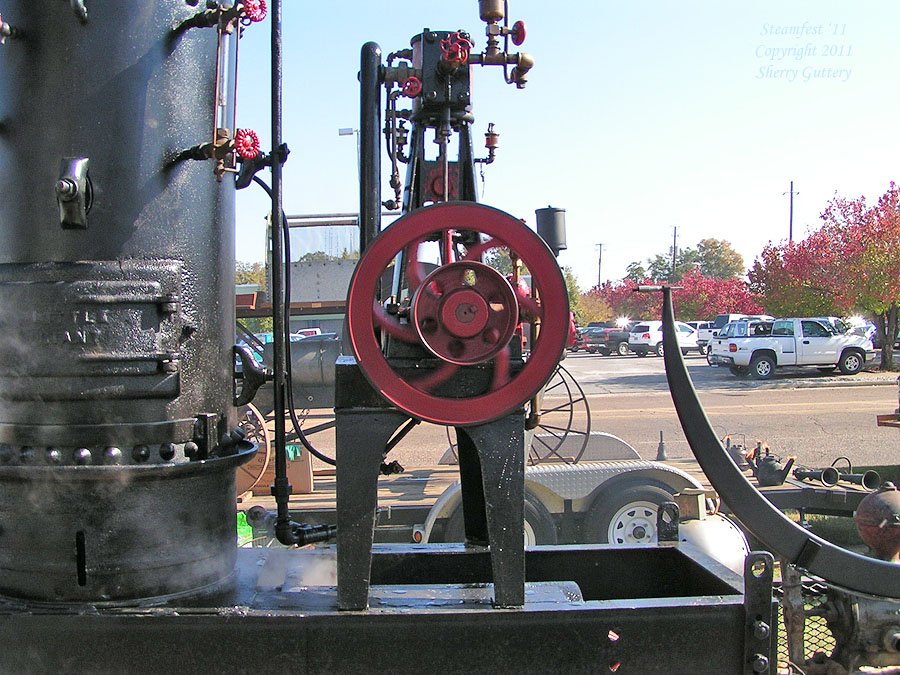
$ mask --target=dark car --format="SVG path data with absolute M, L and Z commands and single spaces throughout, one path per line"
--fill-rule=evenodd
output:
M 591 353 L 599 353 L 605 356 L 612 354 L 625 355 L 629 354 L 628 339 L 630 328 L 635 324 L 629 323 L 621 327 L 610 321 L 611 325 L 593 328 L 591 333 L 586 335 L 585 350 Z

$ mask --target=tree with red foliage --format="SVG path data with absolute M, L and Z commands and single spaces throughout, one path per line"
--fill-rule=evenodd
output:
M 825 223 L 822 230 L 829 234 L 840 252 L 836 272 L 846 284 L 857 305 L 873 318 L 882 346 L 881 369 L 894 371 L 893 350 L 897 328 L 900 303 L 900 188 L 892 181 L 888 189 L 872 207 L 867 206 L 864 196 L 851 200 L 835 197 L 821 216 Z
M 751 288 L 765 297 L 766 309 L 776 315 L 844 315 L 860 308 L 873 318 L 883 347 L 881 369 L 893 371 L 893 338 L 897 333 L 898 307 L 900 303 L 900 188 L 892 182 L 875 206 L 868 206 L 863 196 L 852 200 L 836 197 L 830 201 L 821 217 L 824 222 L 822 228 L 802 241 L 766 246 L 750 273 Z
M 738 313 L 757 314 L 762 312 L 761 300 L 751 293 L 746 283 L 737 279 L 724 280 L 705 277 L 696 269 L 685 274 L 680 284 L 683 288 L 673 291 L 673 302 L 677 317 L 687 320 L 694 319 L 711 319 L 720 313 Z M 627 316 L 631 318 L 653 319 L 661 316 L 662 298 L 660 293 L 637 293 L 638 286 L 654 284 L 649 279 L 640 284 L 628 278 L 614 282 L 606 282 L 601 287 L 593 289 L 589 294 L 597 296 L 606 302 L 617 316 Z

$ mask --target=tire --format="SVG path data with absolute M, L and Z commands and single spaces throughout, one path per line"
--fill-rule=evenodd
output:
M 657 485 L 631 483 L 630 486 L 612 486 L 598 495 L 587 512 L 583 528 L 585 543 L 607 543 L 618 544 L 647 543 L 656 542 L 656 521 L 658 506 L 665 502 L 673 500 L 673 494 Z
M 618 343 L 616 351 L 618 355 L 622 356 L 626 356 L 629 352 L 629 348 L 628 343 L 623 341 Z
M 775 360 L 770 356 L 763 354 L 753 357 L 750 364 L 750 372 L 755 379 L 762 380 L 766 380 L 771 378 L 775 369 Z
M 710 366 L 714 365 L 711 360 L 711 348 L 708 347 L 706 351 L 706 358 L 707 362 Z
M 596 349 L 588 348 L 587 347 L 585 351 L 589 354 L 593 354 L 596 353 Z
M 749 370 L 747 367 L 737 366 L 730 366 L 729 369 L 732 374 L 737 377 L 745 377 L 749 374 Z
M 647 356 L 647 351 L 645 350 L 634 350 L 637 356 L 642 358 Z
M 525 529 L 524 534 L 526 546 L 543 545 L 555 545 L 558 540 L 556 526 L 551 515 L 544 505 L 536 497 L 526 490 L 524 506 L 525 514 Z M 444 532 L 443 542 L 465 542 L 464 520 L 462 503 L 460 502 L 452 513 L 447 521 Z
M 842 374 L 849 375 L 853 375 L 858 373 L 862 368 L 864 361 L 864 357 L 858 351 L 850 349 L 852 350 L 846 350 L 841 356 L 838 366 Z
M 656 345 L 655 350 L 655 354 L 660 357 L 664 357 L 664 347 L 663 342 L 660 342 Z

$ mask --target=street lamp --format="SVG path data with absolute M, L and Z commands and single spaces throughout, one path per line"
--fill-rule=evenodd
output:
M 357 149 L 358 176 L 361 169 L 360 164 L 361 155 L 360 136 L 360 129 L 349 127 L 343 127 L 338 129 L 338 136 L 347 136 L 356 135 Z

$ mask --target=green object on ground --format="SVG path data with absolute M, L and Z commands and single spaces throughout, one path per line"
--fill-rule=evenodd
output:
M 247 523 L 246 514 L 239 511 L 237 514 L 237 543 L 238 547 L 247 545 L 253 538 L 253 528 Z

